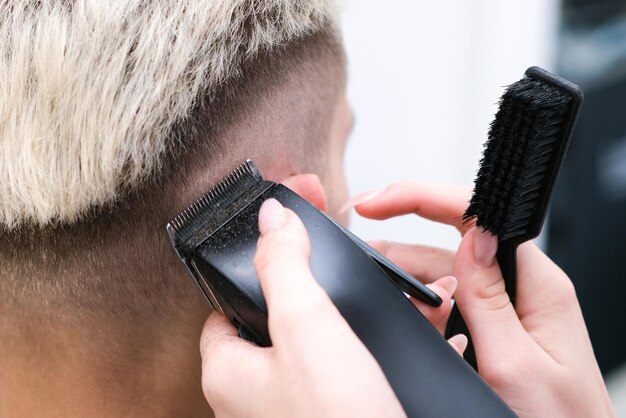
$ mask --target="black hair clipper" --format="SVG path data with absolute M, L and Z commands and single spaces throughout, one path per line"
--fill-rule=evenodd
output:
M 436 295 L 285 186 L 264 180 L 253 162 L 247 161 L 221 181 L 218 185 L 168 224 L 167 231 L 176 251 L 189 270 L 202 293 L 213 308 L 224 313 L 239 329 L 241 336 L 263 346 L 271 346 L 267 325 L 267 308 L 253 264 L 259 234 L 257 217 L 261 205 L 267 198 L 274 198 L 298 215 L 307 229 L 311 244 L 311 269 L 314 276 L 358 336 L 377 360 L 409 417 L 509 417 L 515 415 L 433 327 L 404 295 L 403 290 L 435 306 L 442 302 Z

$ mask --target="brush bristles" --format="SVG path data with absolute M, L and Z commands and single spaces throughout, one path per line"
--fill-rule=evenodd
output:
M 499 109 L 491 126 L 475 184 L 474 193 L 464 217 L 465 219 L 476 218 L 476 225 L 503 239 L 515 235 L 522 235 L 540 211 L 536 210 L 547 173 L 553 166 L 554 159 L 559 148 L 554 142 L 561 140 L 571 98 L 568 94 L 541 81 L 526 77 L 508 88 L 500 100 Z

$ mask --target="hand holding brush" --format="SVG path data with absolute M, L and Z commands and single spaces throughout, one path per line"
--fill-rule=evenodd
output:
M 515 308 L 505 290 L 504 280 L 495 258 L 498 243 L 496 237 L 462 220 L 469 197 L 469 191 L 459 187 L 412 182 L 394 183 L 367 201 L 352 201 L 357 212 L 364 217 L 381 220 L 414 213 L 423 218 L 455 227 L 464 236 L 457 253 L 424 245 L 378 241 L 372 245 L 401 268 L 428 282 L 444 275 L 454 275 L 458 280 L 455 297 L 472 336 L 480 374 L 486 381 L 520 417 L 550 416 L 611 417 L 615 415 L 597 364 L 577 298 L 571 282 L 567 275 L 531 242 L 522 244 L 517 251 L 517 294 Z
M 498 237 L 497 260 L 503 276 L 506 290 L 511 302 L 515 305 L 516 293 L 517 249 L 519 245 L 538 236 L 541 230 L 553 188 L 567 149 L 583 98 L 581 90 L 574 84 L 537 67 L 532 67 L 527 70 L 523 79 L 509 86 L 500 100 L 499 109 L 491 126 L 470 204 L 463 217 L 466 221 L 476 219 L 476 226 Z M 445 335 L 466 334 L 470 339 L 470 343 L 465 354 L 466 360 L 476 369 L 477 363 L 470 336 L 458 306 L 454 306 Z

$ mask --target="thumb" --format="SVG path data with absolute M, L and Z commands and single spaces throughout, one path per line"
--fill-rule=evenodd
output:
M 473 228 L 466 234 L 461 243 L 457 255 L 454 272 L 459 281 L 458 288 L 455 294 L 456 302 L 466 322 L 473 341 L 479 368 L 483 371 L 485 366 L 496 358 L 501 359 L 507 354 L 517 350 L 524 350 L 530 342 L 528 335 L 525 331 L 505 290 L 505 284 L 499 267 L 496 261 L 496 254 L 498 243 L 496 237 L 487 232 Z
M 292 210 L 285 208 L 275 199 L 267 199 L 261 207 L 259 214 L 259 224 L 260 236 L 254 261 L 255 267 L 268 308 L 268 326 L 273 345 L 277 346 L 287 340 L 292 341 L 301 336 L 306 336 L 303 340 L 310 341 L 313 336 L 324 339 L 330 327 L 334 327 L 340 315 L 328 296 L 313 276 L 310 267 L 311 246 L 304 224 Z

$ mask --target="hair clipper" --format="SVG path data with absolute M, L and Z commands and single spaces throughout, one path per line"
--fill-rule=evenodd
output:
M 409 417 L 450 417 L 454 416 L 507 417 L 516 416 L 435 329 L 405 296 L 404 291 L 436 306 L 442 302 L 438 296 L 285 186 L 264 180 L 252 161 L 246 161 L 206 194 L 167 225 L 167 231 L 175 249 L 209 304 L 215 309 L 224 313 L 240 331 L 241 336 L 263 347 L 272 345 L 267 325 L 267 308 L 253 264 L 259 234 L 257 217 L 261 205 L 267 198 L 274 198 L 298 215 L 307 229 L 311 244 L 311 269 L 314 276 L 358 336 L 377 360 Z

